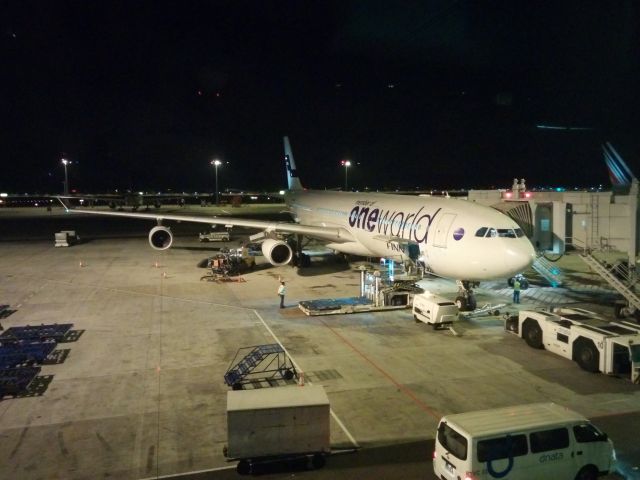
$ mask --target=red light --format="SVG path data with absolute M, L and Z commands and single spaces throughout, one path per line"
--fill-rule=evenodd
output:
M 433 452 L 433 456 L 432 457 L 434 461 L 437 457 L 437 452 L 435 449 Z
M 477 477 L 472 473 L 474 472 L 466 472 L 464 478 L 464 480 L 477 480 Z

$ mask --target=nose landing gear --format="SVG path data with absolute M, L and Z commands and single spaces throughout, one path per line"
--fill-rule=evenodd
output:
M 472 288 L 477 287 L 480 283 L 476 282 L 460 280 L 456 282 L 458 286 L 458 295 L 455 300 L 456 305 L 460 311 L 474 311 L 477 307 L 477 302 Z

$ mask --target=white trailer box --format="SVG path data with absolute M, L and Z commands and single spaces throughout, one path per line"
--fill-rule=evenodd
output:
M 227 417 L 228 435 L 227 456 L 232 459 L 240 459 L 251 460 L 263 458 L 316 453 L 324 454 L 330 452 L 330 407 L 328 398 L 322 386 L 295 386 L 266 388 L 255 390 L 246 390 L 228 391 L 227 396 Z
M 413 311 L 414 319 L 432 325 L 434 329 L 440 326 L 450 324 L 458 320 L 459 309 L 455 303 L 448 299 L 434 295 L 428 292 L 415 295 L 413 301 Z

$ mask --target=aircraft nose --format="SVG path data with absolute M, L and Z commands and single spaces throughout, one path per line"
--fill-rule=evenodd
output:
M 531 266 L 536 257 L 534 248 L 530 241 L 523 238 L 518 243 L 518 245 L 507 250 L 507 254 L 505 260 L 506 267 L 508 271 L 508 275 L 511 276 L 522 272 Z

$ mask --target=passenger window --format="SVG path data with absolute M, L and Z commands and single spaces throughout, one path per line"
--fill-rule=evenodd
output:
M 528 453 L 527 443 L 525 435 L 506 435 L 508 436 L 491 439 L 478 441 L 477 448 L 477 456 L 479 462 L 483 462 L 497 460 L 512 457 L 522 456 Z
M 577 425 L 573 427 L 573 431 L 577 442 L 584 443 L 601 441 L 605 441 L 608 437 L 606 435 L 596 429 L 593 425 L 589 424 L 583 424 L 581 425 Z
M 461 460 L 466 460 L 468 443 L 466 438 L 445 423 L 442 423 L 438 428 L 438 441 L 444 448 L 457 458 Z
M 487 227 L 481 227 L 480 230 L 479 228 L 475 234 L 476 237 L 484 237 L 488 229 Z
M 565 428 L 558 428 L 556 429 L 548 430 L 532 433 L 530 435 L 531 453 L 537 453 L 567 448 L 569 445 L 569 439 L 568 430 Z
M 497 236 L 497 232 L 495 228 L 492 228 L 488 229 L 488 232 L 486 236 L 492 238 Z

